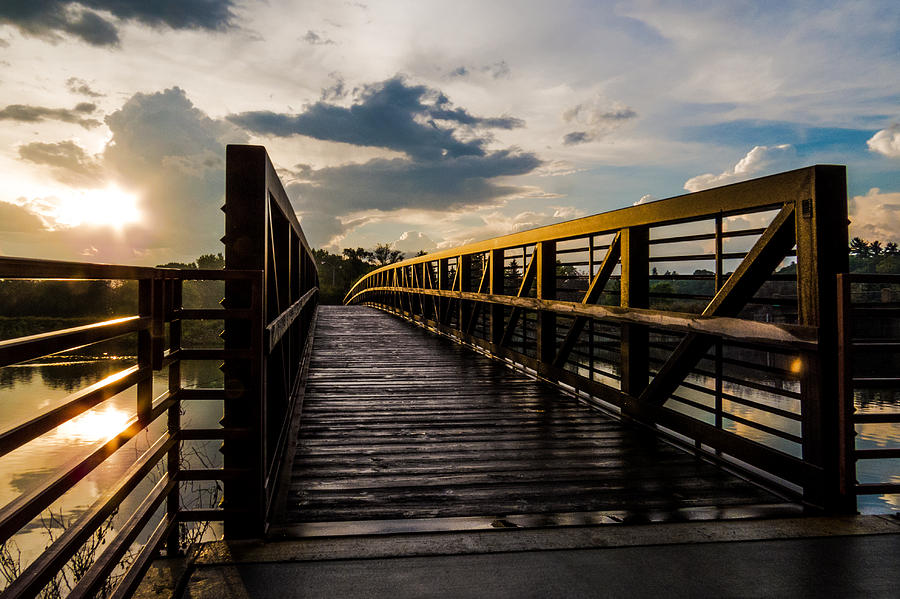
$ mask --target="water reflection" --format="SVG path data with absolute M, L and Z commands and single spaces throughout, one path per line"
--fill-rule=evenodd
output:
M 72 441 L 78 443 L 91 443 L 109 438 L 123 431 L 130 418 L 129 413 L 110 404 L 85 413 L 60 425 L 55 431 L 55 435 L 66 441 Z
M 121 432 L 136 413 L 136 389 L 132 387 L 0 458 L 0 505 L 5 505 L 21 496 L 32 492 L 50 480 L 63 467 L 83 458 L 111 436 Z M 134 364 L 134 357 L 109 354 L 104 357 L 71 354 L 0 369 L 0 430 L 7 430 L 65 402 L 70 394 L 122 371 Z M 159 418 L 146 430 L 140 433 L 77 484 L 51 507 L 66 522 L 82 513 L 121 477 L 134 462 L 165 430 L 166 418 Z M 187 387 L 208 387 L 221 385 L 222 375 L 217 362 L 184 362 L 182 366 L 182 386 Z M 182 421 L 186 427 L 215 426 L 222 415 L 222 403 L 214 401 L 195 401 L 188 404 Z M 46 544 L 46 535 L 39 518 L 24 527 L 13 539 L 22 551 L 23 563 L 29 562 Z M 190 450 L 208 453 L 211 457 L 206 463 L 221 465 L 220 442 L 199 443 Z M 138 487 L 120 510 L 121 517 L 127 517 L 149 488 Z M 167 387 L 167 373 L 161 372 L 154 377 L 154 397 Z M 165 469 L 164 459 L 159 471 L 151 476 L 161 476 Z

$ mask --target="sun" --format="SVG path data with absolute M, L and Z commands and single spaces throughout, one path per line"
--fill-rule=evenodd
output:
M 85 190 L 60 198 L 53 219 L 60 225 L 67 227 L 76 227 L 81 225 L 96 226 L 105 226 L 120 230 L 127 225 L 139 222 L 141 218 L 137 196 L 121 189 L 113 184 L 104 189 L 97 189 Z

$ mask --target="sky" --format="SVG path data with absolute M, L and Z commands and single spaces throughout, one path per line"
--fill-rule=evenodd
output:
M 225 143 L 263 144 L 280 174 L 311 245 L 332 250 L 389 242 L 408 254 L 441 248 L 814 164 L 847 164 L 852 236 L 900 242 L 900 4 L 896 0 L 792 2 L 670 1 L 455 1 L 155 0 L 2 0 L 0 8 L 0 255 L 145 264 L 191 260 L 200 254 L 222 250 Z

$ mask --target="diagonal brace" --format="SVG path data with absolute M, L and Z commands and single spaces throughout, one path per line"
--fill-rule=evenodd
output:
M 540 250 L 538 246 L 536 245 L 524 274 L 518 291 L 515 297 L 521 297 L 530 290 L 536 276 L 536 263 L 537 265 Z M 522 314 L 522 309 L 518 307 L 514 307 L 504 330 L 501 342 L 501 346 L 507 345 L 511 339 L 514 330 Z
M 475 323 L 478 318 L 483 302 L 477 302 L 473 307 L 465 328 L 465 334 L 471 334 L 474 328 Z M 489 280 L 488 275 L 490 268 L 490 259 L 491 261 L 490 253 L 484 261 L 483 259 L 483 270 L 480 282 L 477 291 L 480 294 L 484 293 L 484 289 Z
M 619 260 L 621 251 L 621 233 L 616 233 L 600 266 L 582 300 L 583 305 L 593 304 L 597 302 Z M 588 320 L 588 317 L 577 316 L 570 328 L 563 343 L 556 356 L 553 363 L 553 367 L 562 367 L 576 344 Z
M 753 296 L 795 244 L 794 204 L 786 204 L 778 214 L 722 288 L 717 293 L 704 310 L 701 316 L 735 316 Z M 686 335 L 641 394 L 639 401 L 662 405 L 678 387 L 690 371 L 705 354 L 715 340 L 715 336 L 691 333 Z

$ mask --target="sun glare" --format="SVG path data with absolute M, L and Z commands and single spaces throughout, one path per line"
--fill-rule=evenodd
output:
M 105 439 L 122 431 L 129 420 L 129 415 L 124 411 L 112 406 L 92 410 L 60 425 L 58 429 L 58 435 L 69 441 L 80 442 L 94 442 Z
M 82 225 L 105 226 L 120 229 L 126 225 L 138 222 L 141 218 L 137 197 L 114 186 L 110 186 L 105 189 L 86 190 L 71 196 L 60 198 L 54 220 L 61 225 L 71 227 Z

